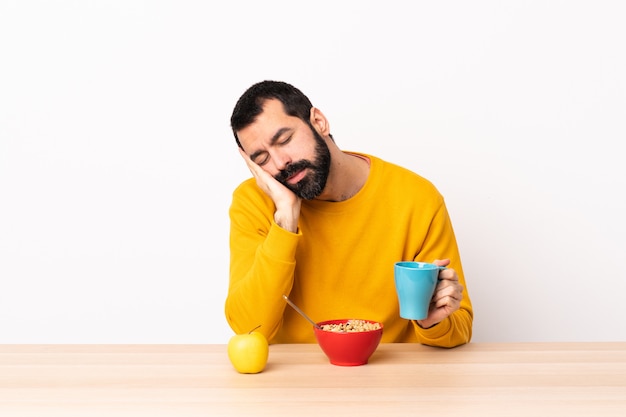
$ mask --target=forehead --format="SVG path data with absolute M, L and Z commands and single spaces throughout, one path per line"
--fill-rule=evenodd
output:
M 245 143 L 251 144 L 254 143 L 271 141 L 274 136 L 280 131 L 284 131 L 290 129 L 295 129 L 302 121 L 297 117 L 288 115 L 284 110 L 283 104 L 278 99 L 268 99 L 263 102 L 262 107 L 263 111 L 258 115 L 252 123 L 239 131 L 238 136 L 245 148 Z
M 284 120 L 291 117 L 285 112 L 282 102 L 276 99 L 266 99 L 261 106 L 263 110 L 256 118 L 252 124 L 256 124 L 261 123 L 261 124 L 276 123 Z

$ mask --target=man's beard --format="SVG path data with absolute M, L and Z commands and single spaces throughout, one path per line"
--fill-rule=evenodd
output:
M 320 195 L 325 187 L 328 178 L 331 158 L 329 149 L 323 138 L 311 127 L 316 142 L 314 163 L 305 159 L 289 164 L 285 169 L 280 171 L 275 178 L 293 192 L 300 198 L 310 200 L 315 198 Z M 286 181 L 289 177 L 306 168 L 309 168 L 311 172 L 309 173 L 297 183 L 291 184 Z

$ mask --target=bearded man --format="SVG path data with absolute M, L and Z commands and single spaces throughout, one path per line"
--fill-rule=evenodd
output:
M 469 342 L 472 334 L 473 310 L 467 290 L 458 247 L 444 199 L 432 183 L 412 171 L 368 154 L 340 150 L 331 134 L 328 120 L 299 89 L 282 81 L 262 81 L 248 88 L 236 103 L 231 118 L 231 125 L 239 151 L 253 176 L 243 182 L 234 190 L 230 210 L 230 276 L 225 308 L 226 319 L 235 333 L 243 333 L 257 327 L 271 343 L 316 343 L 311 325 L 285 303 L 283 293 L 317 321 L 346 318 L 360 318 L 382 322 L 384 329 L 382 342 L 414 342 L 443 347 L 453 347 Z M 428 316 L 423 320 L 407 320 L 400 317 L 394 279 L 394 263 L 405 260 L 432 262 L 442 266 Z

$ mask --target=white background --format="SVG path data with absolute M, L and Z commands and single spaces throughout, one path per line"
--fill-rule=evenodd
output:
M 0 0 L 0 343 L 225 343 L 231 335 L 223 314 L 228 277 L 228 209 L 233 188 L 250 175 L 237 153 L 229 125 L 230 112 L 240 94 L 252 83 L 265 79 L 287 80 L 303 90 L 330 120 L 332 134 L 343 149 L 370 153 L 405 166 L 430 179 L 444 194 L 456 229 L 475 312 L 474 341 L 626 341 L 624 264 L 626 224 L 624 145 L 626 137 L 626 6 L 621 1 L 313 1 L 54 1 Z

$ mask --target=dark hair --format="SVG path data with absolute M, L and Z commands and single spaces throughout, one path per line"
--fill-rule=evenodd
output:
M 297 117 L 310 124 L 309 118 L 312 105 L 308 97 L 295 87 L 285 82 L 267 80 L 255 84 L 248 88 L 236 103 L 231 118 L 231 127 L 237 143 L 241 147 L 237 134 L 238 131 L 253 123 L 258 115 L 262 113 L 262 106 L 265 100 L 270 99 L 278 99 L 282 104 L 286 114 Z

